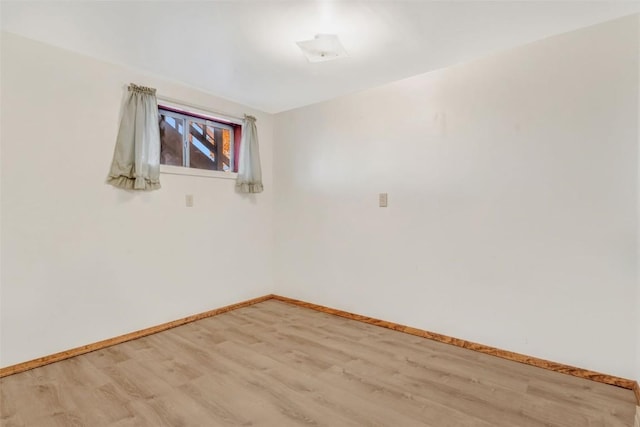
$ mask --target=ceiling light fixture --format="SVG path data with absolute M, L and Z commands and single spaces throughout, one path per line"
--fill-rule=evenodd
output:
M 347 57 L 348 55 L 338 38 L 337 35 L 331 34 L 318 34 L 311 40 L 299 41 L 297 44 L 307 58 L 309 62 L 322 62 Z

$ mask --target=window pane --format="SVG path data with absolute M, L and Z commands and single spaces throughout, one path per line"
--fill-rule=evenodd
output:
M 190 162 L 189 167 L 194 168 L 212 170 L 217 170 L 216 157 L 216 149 L 214 139 L 215 137 L 213 129 L 199 122 L 189 121 L 189 156 Z
M 214 144 L 214 138 L 215 138 L 214 134 L 214 130 L 212 126 L 207 126 L 206 129 L 206 133 L 207 141 L 212 144 Z
M 160 163 L 166 165 L 183 166 L 183 136 L 184 128 L 183 119 L 175 118 L 161 113 L 159 127 L 160 127 L 161 149 L 161 156 Z
M 239 142 L 241 131 L 240 126 L 235 124 L 222 123 L 204 116 L 192 115 L 185 111 L 175 111 L 159 107 L 161 138 L 161 164 L 181 166 L 209 170 L 234 171 L 235 144 Z
M 231 153 L 231 131 L 228 129 L 222 129 L 222 139 L 223 147 L 222 151 L 223 169 L 225 171 L 229 171 L 231 167 L 230 165 Z

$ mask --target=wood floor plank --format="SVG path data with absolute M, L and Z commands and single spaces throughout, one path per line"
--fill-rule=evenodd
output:
M 0 427 L 29 426 L 120 426 L 340 426 L 527 427 L 558 426 L 632 427 L 636 402 L 632 391 L 550 371 L 321 312 L 275 300 L 268 300 L 104 349 L 0 379 Z

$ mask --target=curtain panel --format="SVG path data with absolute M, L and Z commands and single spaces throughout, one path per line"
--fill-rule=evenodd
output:
M 238 174 L 236 180 L 236 188 L 239 193 L 259 193 L 263 191 L 262 177 L 258 141 L 258 136 L 256 124 L 256 117 L 245 115 L 243 122 L 242 139 L 240 147 L 240 151 L 238 169 Z
M 132 190 L 154 190 L 161 188 L 159 179 L 160 169 L 160 140 L 158 120 L 158 111 L 156 95 L 156 89 L 129 84 L 129 95 L 124 107 L 110 171 L 107 182 L 115 187 Z

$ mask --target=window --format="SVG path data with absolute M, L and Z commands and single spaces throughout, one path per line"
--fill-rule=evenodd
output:
M 231 172 L 237 172 L 237 149 L 240 142 L 241 125 L 216 119 L 202 115 L 163 106 L 158 106 L 161 147 L 161 165 L 176 166 L 201 170 Z

